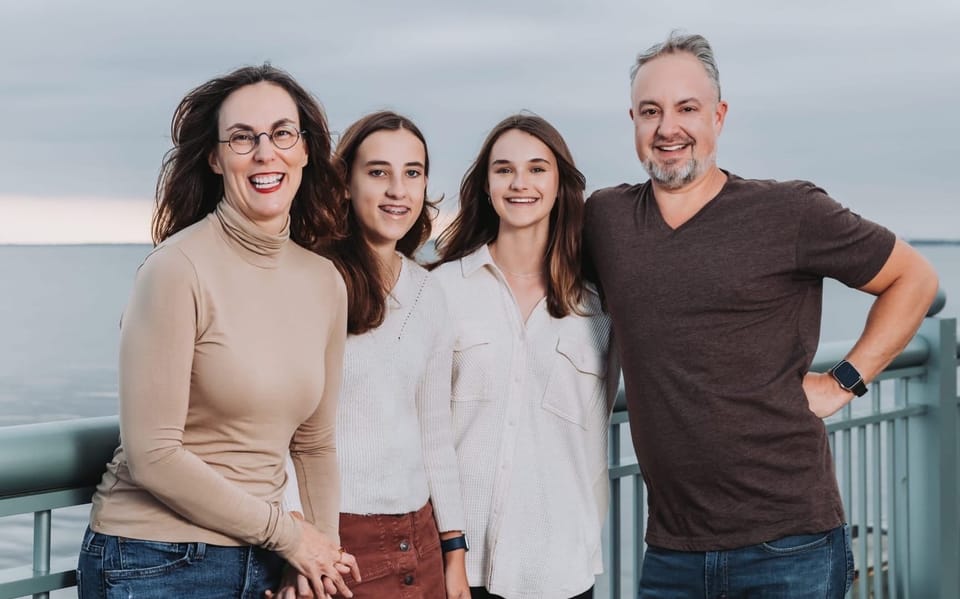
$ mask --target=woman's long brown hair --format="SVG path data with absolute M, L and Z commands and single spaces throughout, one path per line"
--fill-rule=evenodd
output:
M 262 82 L 272 83 L 286 90 L 297 105 L 304 143 L 307 147 L 308 161 L 290 210 L 290 238 L 301 245 L 315 251 L 321 250 L 345 234 L 345 216 L 342 212 L 345 189 L 342 178 L 331 162 L 331 141 L 325 115 L 319 103 L 286 72 L 268 64 L 244 67 L 200 85 L 185 96 L 176 110 L 171 125 L 173 148 L 166 153 L 156 187 L 156 209 L 152 224 L 152 236 L 155 244 L 200 220 L 213 211 L 224 195 L 223 176 L 214 173 L 209 165 L 209 156 L 218 146 L 218 116 L 223 102 L 231 93 L 242 87 Z
M 343 238 L 333 242 L 328 256 L 338 268 L 346 283 L 348 302 L 348 333 L 360 334 L 380 326 L 383 322 L 386 314 L 386 300 L 390 285 L 382 262 L 364 237 L 360 224 L 349 200 L 345 200 L 348 234 Z M 424 149 L 424 176 L 429 176 L 429 156 L 425 139 L 418 127 L 408 118 L 390 111 L 380 111 L 363 117 L 348 127 L 341 137 L 337 147 L 334 161 L 343 179 L 349 184 L 350 174 L 360 146 L 366 138 L 377 131 L 386 130 L 390 131 L 407 130 L 420 140 Z M 435 203 L 428 200 L 425 194 L 423 207 L 411 229 L 397 242 L 397 250 L 411 259 L 415 253 L 429 237 L 432 229 L 431 211 L 435 211 Z
M 462 179 L 459 197 L 459 211 L 453 222 L 438 236 L 437 245 L 439 259 L 432 267 L 462 258 L 497 239 L 500 220 L 488 198 L 488 170 L 492 147 L 501 135 L 511 130 L 518 130 L 536 137 L 552 151 L 557 160 L 559 177 L 558 196 L 549 217 L 549 234 L 544 264 L 547 271 L 547 308 L 552 317 L 561 318 L 572 313 L 583 314 L 581 307 L 584 297 L 584 287 L 581 275 L 581 241 L 584 207 L 585 176 L 576 168 L 570 151 L 560 133 L 542 117 L 530 114 L 516 114 L 505 119 L 496 125 L 486 138 L 476 159 L 471 165 Z

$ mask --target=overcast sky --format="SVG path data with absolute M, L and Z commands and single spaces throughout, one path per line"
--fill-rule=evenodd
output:
M 289 71 L 321 100 L 336 131 L 368 111 L 389 107 L 412 117 L 427 134 L 432 160 L 431 192 L 454 201 L 459 181 L 487 131 L 502 117 L 525 108 L 546 117 L 564 134 L 591 189 L 647 178 L 635 156 L 628 117 L 628 72 L 636 54 L 678 28 L 705 35 L 715 48 L 724 96 L 731 104 L 717 157 L 721 166 L 744 177 L 813 180 L 846 205 L 910 238 L 960 238 L 958 142 L 960 138 L 960 4 L 957 0 L 754 2 L 499 0 L 465 3 L 430 1 L 276 2 L 173 0 L 151 1 L 0 0 L 0 177 L 0 243 L 21 239 L 27 229 L 44 241 L 76 239 L 77 229 L 93 231 L 89 240 L 146 240 L 147 223 L 137 227 L 130 211 L 116 211 L 117 201 L 150 201 L 162 155 L 169 147 L 169 123 L 179 99 L 193 86 L 236 67 L 268 61 Z

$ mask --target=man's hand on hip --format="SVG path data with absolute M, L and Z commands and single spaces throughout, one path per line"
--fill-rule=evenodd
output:
M 842 388 L 833 376 L 827 373 L 808 372 L 803 379 L 802 385 L 811 411 L 820 418 L 825 418 L 831 416 L 843 407 L 854 397 L 853 393 Z

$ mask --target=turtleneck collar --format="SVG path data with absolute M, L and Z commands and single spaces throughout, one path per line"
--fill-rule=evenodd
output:
M 264 231 L 223 198 L 217 206 L 214 215 L 220 224 L 226 240 L 231 247 L 235 249 L 244 260 L 258 267 L 271 268 L 276 266 L 282 251 L 290 235 L 288 218 L 282 230 L 277 234 L 271 234 Z

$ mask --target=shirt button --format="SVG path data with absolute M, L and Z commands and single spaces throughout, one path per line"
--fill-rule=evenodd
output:
M 414 577 L 413 576 L 408 574 L 404 577 L 403 581 L 405 585 L 412 585 L 414 581 Z
M 405 552 L 409 550 L 409 545 L 408 541 L 405 540 L 400 542 L 399 547 L 400 551 Z

